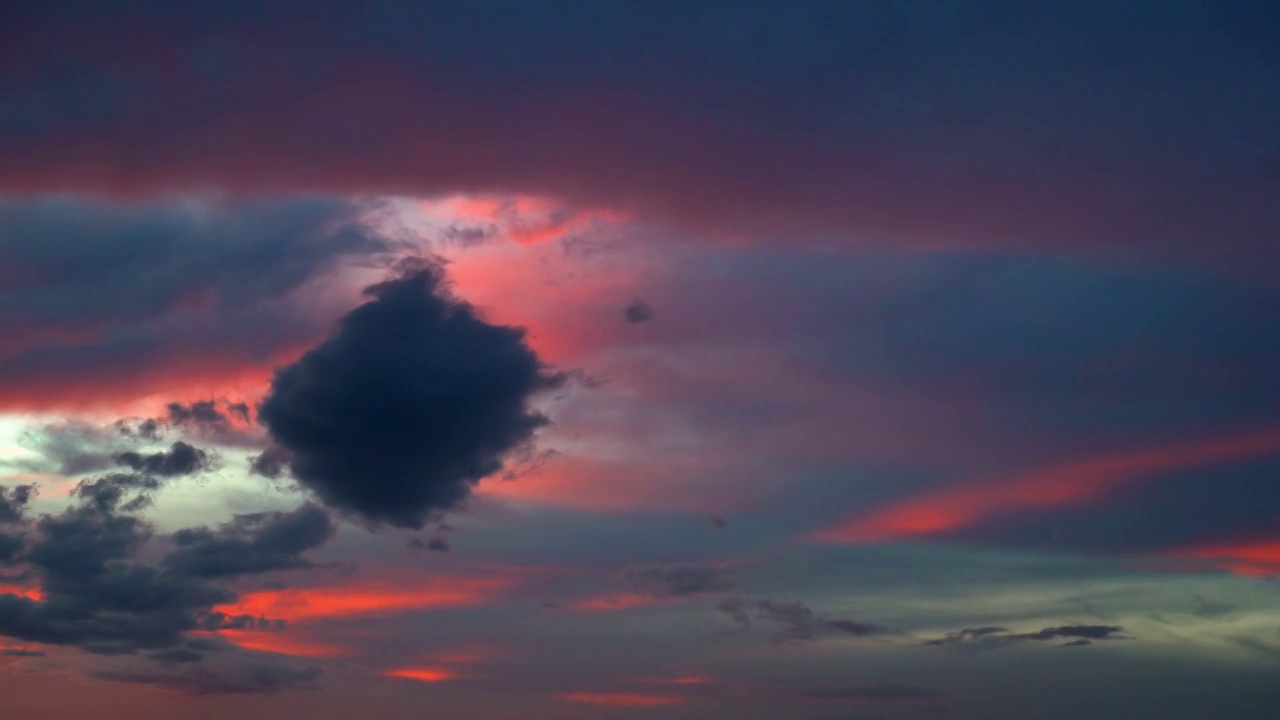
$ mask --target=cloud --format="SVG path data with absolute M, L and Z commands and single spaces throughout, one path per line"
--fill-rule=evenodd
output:
M 366 11 L 356 22 L 335 3 L 309 9 L 305 24 L 288 4 L 247 14 L 239 7 L 99 13 L 69 3 L 9 17 L 14 36 L 31 39 L 6 49 L 7 74 L 0 89 L 21 110 L 0 124 L 1 190 L 72 189 L 135 195 L 184 188 L 433 195 L 458 190 L 531 192 L 793 241 L 797 235 L 962 243 L 1157 244 L 1209 254 L 1270 253 L 1280 216 L 1268 194 L 1280 105 L 1268 85 L 1270 7 L 1256 3 L 1192 3 L 1172 13 L 1157 5 L 1045 4 L 1002 13 L 984 4 L 917 7 L 895 3 L 781 4 L 770 2 L 606 6 L 573 2 L 551 17 L 515 0 L 492 0 L 447 10 L 394 1 Z M 1093 51 L 1063 63 L 1086 35 Z M 297 82 L 296 67 L 310 67 L 309 82 Z M 176 73 L 173 84 L 155 81 L 161 70 Z M 500 53 L 475 53 L 480 44 L 506 49 Z
M 861 700 L 906 700 L 935 699 L 941 696 L 938 692 L 927 688 L 911 685 L 884 685 L 836 686 L 798 689 L 795 694 L 804 697 L 822 699 Z
M 740 599 L 728 599 L 719 604 L 717 609 L 746 631 L 753 627 L 753 619 L 768 622 L 777 628 L 771 637 L 773 643 L 809 641 L 825 637 L 869 637 L 883 635 L 890 633 L 886 628 L 849 619 L 829 618 L 814 611 L 802 602 L 783 603 L 764 599 L 752 601 Z
M 177 673 L 148 671 L 120 671 L 114 670 L 93 672 L 93 677 L 104 680 L 144 684 L 194 695 L 223 694 L 273 694 L 285 690 L 312 689 L 321 672 L 318 667 L 297 667 L 280 663 L 252 662 L 236 666 L 221 668 L 215 671 L 204 668 Z
M 144 654 L 147 659 L 165 665 L 198 663 L 211 647 L 190 638 L 190 633 L 244 629 L 280 630 L 284 621 L 251 615 L 220 612 L 238 599 L 229 581 L 271 571 L 310 566 L 300 555 L 322 544 L 333 534 L 327 513 L 307 504 L 289 513 L 261 513 L 238 517 L 216 530 L 193 528 L 178 531 L 164 543 L 157 543 L 151 525 L 133 513 L 162 480 L 153 476 L 120 473 L 82 482 L 72 494 L 73 504 L 57 515 L 44 515 L 33 523 L 14 559 L 39 586 L 38 594 L 0 594 L 0 635 L 39 644 L 73 646 L 94 654 L 115 656 Z M 191 675 L 208 676 L 207 692 L 267 691 L 278 684 L 267 678 L 259 690 L 252 690 L 254 673 L 229 685 L 222 684 L 221 675 L 211 670 Z M 111 679 L 149 682 L 150 671 L 122 671 Z M 156 544 L 172 547 L 154 561 L 148 561 Z
M 107 428 L 81 421 L 66 420 L 42 424 L 25 430 L 18 436 L 18 445 L 37 454 L 43 459 L 6 463 L 33 472 L 51 471 L 61 475 L 76 475 L 103 470 L 115 466 L 117 462 L 114 456 L 119 451 L 122 441 L 127 442 L 133 437 L 122 433 L 115 425 Z
M 144 454 L 133 451 L 128 451 L 115 455 L 114 459 L 120 464 L 142 473 L 167 477 L 193 474 L 209 468 L 210 460 L 206 452 L 187 443 L 179 441 L 172 444 L 169 450 L 155 453 Z
M 270 479 L 280 479 L 287 471 L 289 462 L 292 455 L 288 450 L 273 444 L 258 454 L 251 456 L 249 462 L 249 472 Z
M 402 276 L 367 289 L 370 300 L 344 317 L 333 334 L 294 363 L 278 370 L 258 414 L 276 442 L 291 453 L 292 475 L 327 505 L 372 523 L 420 529 L 433 513 L 453 508 L 466 498 L 477 481 L 501 470 L 507 454 L 528 444 L 547 419 L 528 408 L 534 394 L 557 386 L 563 377 L 549 374 L 525 342 L 522 329 L 488 324 L 469 305 L 448 295 L 442 267 L 428 263 L 406 269 Z
M 948 633 L 944 637 L 927 640 L 923 644 L 933 646 L 948 646 L 981 649 L 993 649 L 1023 642 L 1041 642 L 1055 640 L 1068 640 L 1061 647 L 1071 647 L 1087 645 L 1096 640 L 1110 640 L 1123 638 L 1117 634 L 1123 632 L 1125 628 L 1118 626 L 1090 625 L 1070 625 L 1045 628 L 1038 631 L 1023 633 L 1010 633 L 1004 627 L 992 626 L 973 628 L 968 628 Z
M 86 406 L 103 401 L 171 391 L 189 392 L 195 375 L 203 386 L 217 379 L 230 383 L 250 369 L 264 372 L 274 358 L 320 338 L 332 316 L 314 296 L 313 282 L 352 262 L 379 262 L 398 243 L 373 230 L 368 219 L 377 206 L 353 202 L 318 199 L 234 201 L 210 199 L 120 204 L 61 196 L 29 199 L 0 198 L 0 266 L 5 268 L 0 304 L 0 408 L 43 409 Z M 232 403 L 221 408 L 177 403 L 171 409 L 177 422 L 201 423 L 248 409 Z
M 629 567 L 622 574 L 635 592 L 651 595 L 656 598 L 686 598 L 730 590 L 737 586 L 730 576 L 731 569 L 717 564 L 676 563 L 636 565 Z
M 0 523 L 12 523 L 21 521 L 27 506 L 36 493 L 36 489 L 34 485 L 27 484 L 14 486 L 0 485 Z
M 170 538 L 175 547 L 164 559 L 164 566 L 171 571 L 186 576 L 205 578 L 233 577 L 282 570 L 311 567 L 301 554 L 324 545 L 333 537 L 336 529 L 328 514 L 314 505 L 305 504 L 290 512 L 267 512 L 239 515 L 216 530 L 193 528 L 176 531 Z
M 630 324 L 638 324 L 653 320 L 656 316 L 656 312 L 653 307 L 639 297 L 633 299 L 631 303 L 625 307 L 623 312 L 624 320 Z

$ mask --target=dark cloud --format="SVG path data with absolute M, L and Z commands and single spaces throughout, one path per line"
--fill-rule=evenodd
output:
M 132 512 L 160 480 L 152 476 L 119 474 L 82 482 L 73 493 L 73 504 L 58 515 L 45 515 L 35 521 L 17 558 L 42 591 L 40 598 L 0 595 L 0 635 L 28 642 L 77 647 L 89 653 L 114 656 L 142 654 L 160 664 L 189 664 L 202 661 L 200 656 L 214 648 L 203 641 L 189 641 L 188 632 L 239 629 L 280 630 L 284 621 L 250 616 L 228 616 L 213 609 L 237 599 L 228 581 L 253 574 L 310 566 L 300 555 L 328 540 L 333 529 L 326 513 L 310 505 L 291 512 L 240 516 L 216 530 L 197 528 L 181 530 L 168 539 L 171 550 L 152 563 L 145 560 L 153 543 L 152 527 Z M 225 692 L 247 692 L 236 687 L 226 685 Z M 207 692 L 216 692 L 217 683 L 208 686 Z
M 412 538 L 408 543 L 408 548 L 416 550 L 426 550 L 436 552 L 448 552 L 453 548 L 448 538 L 441 536 L 436 536 L 429 538 Z
M 0 523 L 12 523 L 22 521 L 27 506 L 36 493 L 35 485 L 25 484 L 11 487 L 6 485 L 0 485 Z
M 370 205 L 324 200 L 193 201 L 141 204 L 112 204 L 81 198 L 56 197 L 31 200 L 0 199 L 0 267 L 6 268 L 0 301 L 0 406 L 37 408 L 80 403 L 97 396 L 137 395 L 177 386 L 190 374 L 238 373 L 321 336 L 333 316 L 298 301 L 312 283 L 340 265 L 358 259 L 378 259 L 394 244 L 366 226 Z M 201 403 L 175 406 L 176 419 L 195 421 L 211 415 Z M 228 407 L 208 408 L 222 415 Z
M 233 630 L 241 631 L 246 630 L 261 632 L 280 632 L 287 626 L 287 621 L 279 618 L 270 618 L 246 614 L 230 615 L 220 612 L 211 612 L 201 617 L 201 628 L 208 631 Z M 188 648 L 192 644 L 188 642 Z
M 138 510 L 151 504 L 151 493 L 161 488 L 164 482 L 156 476 L 125 473 L 114 473 L 100 477 L 80 481 L 72 491 L 72 495 L 107 513 L 120 509 L 129 512 Z M 134 495 L 125 502 L 125 496 Z
M 9 657 L 25 658 L 36 657 L 42 657 L 47 654 L 39 650 L 21 649 L 15 649 L 9 648 L 7 649 L 0 649 L 0 656 Z
M 1096 640 L 1106 640 L 1121 639 L 1124 628 L 1119 626 L 1089 625 L 1072 625 L 1045 628 L 1039 631 L 1024 633 L 1009 633 L 1006 628 L 994 626 L 975 628 L 968 628 L 948 633 L 944 637 L 926 640 L 924 644 L 932 646 L 950 646 L 983 649 L 994 649 L 1022 642 L 1040 642 L 1056 640 L 1068 640 L 1062 647 L 1070 647 L 1087 645 Z
M 154 418 L 130 418 L 116 421 L 113 426 L 118 434 L 130 438 L 152 441 L 156 441 L 162 438 L 164 430 L 162 423 Z
M 131 6 L 124 12 L 65 0 L 25 6 L 5 16 L 9 33 L 1 91 L 15 109 L 0 122 L 1 187 L 13 191 L 87 189 L 124 193 L 215 187 L 245 191 L 314 190 L 429 195 L 458 190 L 531 192 L 793 241 L 798 234 L 966 243 L 1156 244 L 1212 254 L 1272 253 L 1280 215 L 1271 198 L 1280 110 L 1274 86 L 1276 8 L 1267 2 L 1216 2 L 1038 3 L 1011 9 L 1001 3 L 654 2 L 632 3 L 564 2 L 552 15 L 519 0 L 489 0 L 447 8 L 400 0 L 353 12 L 346 3 L 221 3 L 216 8 Z
M 9 564 L 14 560 L 25 545 L 25 536 L 22 534 L 0 532 L 0 566 Z
M 310 563 L 301 557 L 303 553 L 321 546 L 333 537 L 336 529 L 328 514 L 314 505 L 306 504 L 291 512 L 269 512 L 239 515 L 216 530 L 205 528 L 184 529 L 174 533 L 170 538 L 176 548 L 164 558 L 165 568 L 180 575 L 206 578 L 215 578 L 255 574 L 272 571 L 309 567 Z
M 633 299 L 631 303 L 624 308 L 623 315 L 626 322 L 632 324 L 637 324 L 653 320 L 656 316 L 656 312 L 653 307 L 639 297 Z
M 93 673 L 94 677 L 104 680 L 144 684 L 194 695 L 225 694 L 272 694 L 286 690 L 311 689 L 320 674 L 320 669 L 313 667 L 297 667 L 279 663 L 253 662 L 234 666 L 221 667 L 214 670 L 203 668 L 178 673 L 147 671 L 100 671 Z
M 753 620 L 762 620 L 776 627 L 771 639 L 775 643 L 815 640 L 824 637 L 869 637 L 889 634 L 889 630 L 883 627 L 848 619 L 830 618 L 816 612 L 801 602 L 783 603 L 764 599 L 758 600 L 728 599 L 718 605 L 718 609 L 746 631 L 753 627 Z
M 635 592 L 647 594 L 660 598 L 679 598 L 699 596 L 733 589 L 737 585 L 730 576 L 731 569 L 717 565 L 689 563 L 637 565 L 627 568 L 622 575 Z
M 471 247 L 482 243 L 498 233 L 498 228 L 496 224 L 491 223 L 481 226 L 474 226 L 451 225 L 441 230 L 441 236 L 446 242 L 463 247 Z
M 402 277 L 368 288 L 371 300 L 344 317 L 331 337 L 276 374 L 258 415 L 277 443 L 291 453 L 291 473 L 326 504 L 372 523 L 420 529 L 432 512 L 450 509 L 466 498 L 475 482 L 502 469 L 505 455 L 529 443 L 546 419 L 528 407 L 533 394 L 558 385 L 561 378 L 549 374 L 525 343 L 522 329 L 488 324 L 470 306 L 448 295 L 442 269 L 430 263 L 408 269 Z
M 250 457 L 249 464 L 249 471 L 253 474 L 259 475 L 270 479 L 279 479 L 286 473 L 291 456 L 289 451 L 277 445 L 273 444 L 258 454 Z
M 154 652 L 146 654 L 147 658 L 162 664 L 170 665 L 175 664 L 184 664 L 201 662 L 204 658 L 203 654 L 187 648 L 178 647 Z
M 115 460 L 120 464 L 141 473 L 169 477 L 193 474 L 208 469 L 210 465 L 210 459 L 206 452 L 187 443 L 179 441 L 173 443 L 169 450 L 153 453 L 145 454 L 134 451 L 128 451 L 115 455 Z

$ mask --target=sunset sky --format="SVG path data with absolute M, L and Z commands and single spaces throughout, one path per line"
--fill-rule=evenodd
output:
M 1280 10 L 1249 0 L 1075 1 L 470 0 L 462 2 L 20 0 L 0 6 L 0 719 L 124 719 L 881 720 L 1269 720 L 1280 716 Z

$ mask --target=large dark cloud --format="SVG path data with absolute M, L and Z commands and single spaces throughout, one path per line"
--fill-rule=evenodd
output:
M 372 257 L 388 250 L 390 242 L 364 222 L 371 206 L 329 200 L 175 201 L 136 205 L 112 205 L 82 198 L 58 197 L 24 201 L 0 199 L 0 406 L 82 405 L 100 394 L 137 393 L 193 375 L 236 374 L 319 337 L 332 317 L 323 307 L 303 307 L 296 294 L 347 259 Z M 172 407 L 174 423 L 209 422 L 208 411 L 247 413 L 247 406 L 205 407 L 199 403 Z
M 449 510 L 465 498 L 476 481 L 501 469 L 506 454 L 527 444 L 546 419 L 528 407 L 533 394 L 559 384 L 559 376 L 549 375 L 525 341 L 522 329 L 489 324 L 472 307 L 447 295 L 442 268 L 429 264 L 408 269 L 403 276 L 367 289 L 371 300 L 343 318 L 332 336 L 293 364 L 278 371 L 258 414 L 276 441 L 291 453 L 291 473 L 328 505 L 373 522 L 420 529 L 433 511 Z
M 228 616 L 214 609 L 237 598 L 228 581 L 271 571 L 309 567 L 302 554 L 326 542 L 332 536 L 332 522 L 320 509 L 305 505 L 290 513 L 264 513 L 237 517 L 217 530 L 194 528 L 178 531 L 168 540 L 172 550 L 153 561 L 147 548 L 156 544 L 150 524 L 134 513 L 163 480 L 154 476 L 119 473 L 80 483 L 73 494 L 73 503 L 60 514 L 40 516 L 23 536 L 23 545 L 12 558 L 39 587 L 39 596 L 0 595 L 0 635 L 28 642 L 77 647 L 91 653 L 114 656 L 147 653 L 146 658 L 163 665 L 198 663 L 210 647 L 188 638 L 188 632 L 230 629 L 278 630 L 281 621 L 247 616 Z M 206 672 L 211 684 L 223 675 Z
M 1209 253 L 1273 253 L 1280 213 L 1271 197 L 1277 171 L 1276 9 L 1271 3 L 1189 0 L 1118 3 L 884 2 L 560 2 L 552 11 L 517 0 L 492 0 L 455 6 L 387 1 L 355 11 L 343 2 L 222 3 L 199 8 L 61 1 L 7 7 L 1 90 L 13 109 L 0 123 L 1 187 L 13 190 L 87 188 L 126 192 L 192 187 L 434 193 L 464 189 L 534 191 L 755 232 L 834 232 L 931 242 L 988 241 L 1183 245 Z

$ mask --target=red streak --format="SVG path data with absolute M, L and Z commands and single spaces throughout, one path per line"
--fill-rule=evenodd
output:
M 383 676 L 407 679 L 429 683 L 436 683 L 454 680 L 460 677 L 457 673 L 447 668 L 429 667 L 420 667 L 416 668 L 402 668 L 383 671 Z
M 1273 431 L 1106 457 L 1046 468 L 1028 473 L 967 486 L 952 487 L 926 494 L 850 519 L 809 536 L 810 541 L 839 544 L 872 543 L 907 537 L 926 536 L 971 526 L 990 516 L 1016 510 L 1049 507 L 1082 502 L 1101 496 L 1118 487 L 1153 474 L 1280 452 L 1280 432 Z
M 561 699 L 571 702 L 607 707 L 649 707 L 680 704 L 687 701 L 685 697 L 666 695 L 654 695 L 634 693 L 570 693 L 560 695 Z
M 0 585 L 0 595 L 14 595 L 32 600 L 37 602 L 42 600 L 43 594 L 40 589 L 13 585 Z
M 431 580 L 424 585 L 408 588 L 382 584 L 371 584 L 283 590 L 265 590 L 246 593 L 234 604 L 217 608 L 221 612 L 231 615 L 245 614 L 298 621 L 358 615 L 389 614 L 418 610 L 475 606 L 485 604 L 516 583 L 512 578 L 471 578 L 445 577 Z

